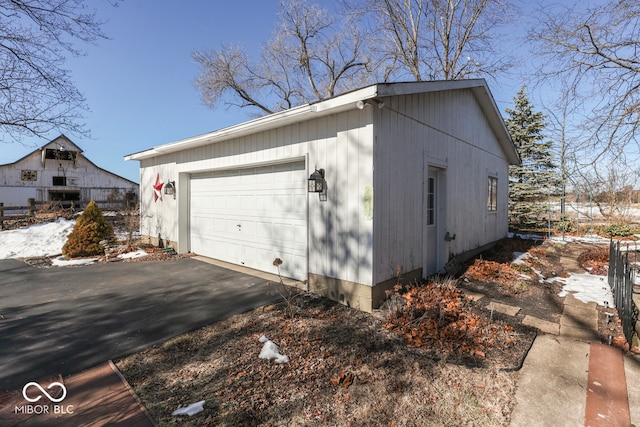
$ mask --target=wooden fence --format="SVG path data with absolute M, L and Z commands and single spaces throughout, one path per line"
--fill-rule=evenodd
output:
M 3 202 L 0 202 L 0 230 L 2 227 L 2 222 L 6 220 L 18 220 L 31 217 L 35 217 L 37 211 L 45 209 L 51 211 L 62 209 L 66 210 L 71 209 L 80 209 L 84 208 L 84 203 L 77 201 L 37 201 L 30 197 L 25 205 L 5 206 Z M 116 210 L 129 208 L 126 200 L 120 201 L 115 201 L 109 200 L 107 201 L 95 201 L 102 210 L 106 208 Z

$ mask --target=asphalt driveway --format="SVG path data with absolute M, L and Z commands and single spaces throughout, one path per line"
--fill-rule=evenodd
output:
M 174 336 L 275 301 L 280 297 L 269 292 L 265 279 L 229 270 L 190 258 L 170 261 L 121 262 L 71 268 L 35 268 L 16 260 L 0 260 L 0 391 L 20 388 L 30 381 L 35 381 L 56 374 L 67 375 L 81 371 L 111 359 L 133 353 Z

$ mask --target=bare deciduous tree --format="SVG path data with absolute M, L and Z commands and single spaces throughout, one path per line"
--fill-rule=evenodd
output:
M 269 43 L 264 46 L 260 62 L 251 62 L 246 52 L 237 47 L 224 46 L 219 49 L 195 52 L 194 57 L 201 67 L 201 73 L 196 82 L 205 104 L 213 108 L 221 102 L 241 107 L 255 107 L 263 114 L 334 96 L 339 93 L 378 81 L 409 78 L 416 81 L 441 79 L 448 80 L 480 76 L 494 76 L 496 72 L 505 70 L 509 64 L 498 52 L 495 29 L 506 18 L 509 8 L 505 0 L 336 0 L 339 10 L 324 9 L 307 1 L 284 0 L 281 4 L 281 22 Z
M 0 105 L 0 126 L 3 142 L 20 141 L 23 136 L 45 136 L 51 130 L 63 130 L 85 135 L 89 133 L 80 122 L 86 100 L 73 83 L 69 71 L 63 68 L 64 59 L 67 55 L 76 56 L 83 54 L 76 46 L 76 42 L 91 42 L 104 37 L 94 11 L 87 10 L 84 0 L 0 0 Z
M 251 62 L 246 52 L 238 47 L 224 46 L 219 49 L 194 52 L 193 57 L 201 67 L 201 73 L 195 83 L 202 94 L 204 103 L 214 109 L 221 101 L 241 107 L 255 107 L 263 113 L 270 113 L 304 103 L 324 99 L 372 81 L 370 74 L 370 60 L 363 50 L 364 39 L 358 26 L 337 18 L 336 14 L 305 1 L 281 1 L 281 21 L 272 38 L 263 48 L 260 62 Z
M 546 58 L 538 76 L 544 81 L 562 81 L 564 85 L 570 87 L 573 94 L 580 97 L 583 104 L 589 106 L 592 111 L 583 125 L 589 132 L 590 151 L 596 153 L 589 158 L 594 162 L 605 156 L 624 154 L 624 146 L 630 141 L 637 141 L 640 112 L 640 60 L 637 55 L 640 48 L 640 6 L 636 1 L 618 0 L 591 8 L 585 8 L 581 4 L 560 10 L 541 10 L 539 22 L 531 37 L 540 44 L 539 52 Z
M 630 169 L 621 169 L 610 163 L 606 168 L 598 168 L 594 167 L 587 172 L 582 171 L 578 175 L 579 179 L 574 185 L 577 192 L 590 195 L 590 200 L 597 208 L 601 216 L 606 220 L 612 222 L 626 222 L 630 220 L 631 207 L 635 200 L 636 194 L 633 188 L 638 171 Z
M 415 81 L 428 80 L 452 80 L 478 76 L 493 76 L 496 72 L 504 70 L 510 66 L 497 47 L 496 29 L 508 15 L 509 8 L 506 2 L 499 0 L 363 0 L 361 8 L 368 13 L 379 39 L 377 46 L 386 66 L 385 77 L 410 75 Z

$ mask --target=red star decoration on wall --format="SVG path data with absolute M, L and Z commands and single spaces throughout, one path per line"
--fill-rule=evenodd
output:
M 154 193 L 154 201 L 155 203 L 158 199 L 159 198 L 161 202 L 162 200 L 162 194 L 161 192 L 164 185 L 164 183 L 160 182 L 159 175 L 158 173 L 155 184 L 153 185 Z

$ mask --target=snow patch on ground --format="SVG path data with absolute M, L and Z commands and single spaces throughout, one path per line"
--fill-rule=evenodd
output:
M 184 407 L 180 406 L 174 411 L 172 412 L 172 416 L 187 415 L 191 416 L 203 411 L 203 406 L 205 402 L 204 400 L 197 402 Z
M 609 286 L 607 277 L 594 275 L 586 273 L 580 274 L 572 274 L 567 278 L 556 277 L 550 280 L 559 282 L 564 284 L 562 291 L 558 294 L 561 298 L 571 293 L 577 299 L 586 303 L 595 302 L 599 305 L 611 307 L 615 307 L 611 290 Z
M 57 255 L 62 253 L 62 249 L 75 224 L 75 220 L 68 220 L 60 218 L 54 222 L 38 224 L 13 230 L 0 231 L 0 259 L 22 258 Z
M 143 250 L 137 250 L 137 251 L 125 253 L 117 255 L 117 258 L 124 259 L 129 259 L 142 258 L 148 256 L 148 253 Z
M 68 260 L 61 256 L 53 259 L 52 261 L 52 266 L 63 267 L 82 265 L 87 265 L 95 263 L 99 259 L 97 258 L 75 259 Z
M 276 363 L 281 364 L 289 362 L 289 357 L 285 355 L 280 354 L 278 346 L 264 335 L 259 338 L 260 342 L 264 343 L 263 347 L 259 355 L 259 358 L 270 360 L 275 360 Z

